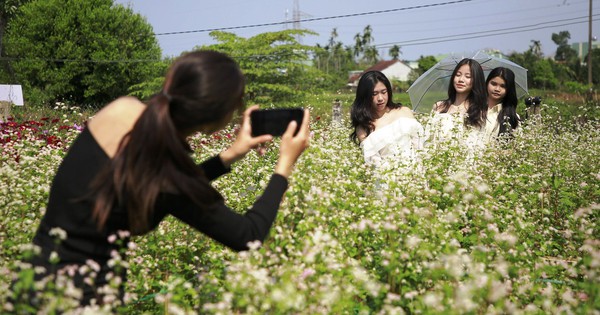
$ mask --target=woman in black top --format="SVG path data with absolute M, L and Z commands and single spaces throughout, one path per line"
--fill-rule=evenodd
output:
M 303 122 L 295 137 L 296 122 L 291 122 L 281 140 L 279 157 L 273 174 L 263 194 L 243 216 L 225 206 L 222 196 L 210 185 L 210 181 L 228 172 L 231 164 L 242 158 L 253 148 L 272 139 L 270 134 L 252 138 L 249 115 L 257 106 L 251 107 L 244 112 L 242 126 L 233 144 L 218 155 L 197 166 L 192 159 L 186 137 L 196 132 L 211 133 L 224 127 L 230 122 L 235 111 L 243 108 L 244 78 L 237 64 L 225 54 L 208 51 L 187 53 L 174 62 L 167 74 L 162 91 L 153 96 L 146 105 L 133 97 L 121 97 L 99 111 L 73 143 L 61 164 L 53 181 L 47 209 L 32 243 L 41 247 L 41 254 L 30 261 L 35 267 L 44 267 L 44 272 L 36 274 L 36 279 L 56 280 L 56 276 L 87 264 L 96 275 L 93 286 L 89 286 L 89 275 L 74 273 L 74 283 L 82 291 L 81 304 L 89 304 L 93 299 L 99 305 L 103 301 L 98 289 L 107 284 L 106 275 L 113 272 L 125 282 L 126 270 L 110 267 L 111 252 L 127 247 L 127 239 L 115 243 L 114 235 L 141 235 L 153 230 L 166 215 L 170 214 L 234 250 L 245 250 L 249 241 L 264 240 L 275 218 L 294 164 L 309 143 L 309 113 L 305 110 Z M 30 292 L 18 298 L 36 302 L 36 292 Z M 56 245 L 57 236 L 63 239 Z

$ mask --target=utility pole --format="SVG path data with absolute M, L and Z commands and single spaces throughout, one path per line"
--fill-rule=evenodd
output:
M 592 0 L 589 0 L 589 19 L 588 40 L 588 58 L 587 62 L 588 66 L 588 84 L 590 88 L 590 95 L 591 97 L 592 87 Z

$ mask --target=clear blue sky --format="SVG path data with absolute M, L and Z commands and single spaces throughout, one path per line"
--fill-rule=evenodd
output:
M 545 56 L 552 56 L 557 48 L 551 39 L 551 34 L 569 30 L 571 37 L 569 43 L 588 42 L 588 30 L 589 0 L 377 0 L 373 1 L 339 0 L 297 0 L 301 19 L 319 19 L 300 23 L 300 27 L 318 32 L 319 36 L 309 36 L 302 39 L 303 44 L 326 44 L 333 29 L 337 27 L 338 39 L 346 45 L 354 45 L 354 35 L 362 32 L 366 25 L 372 26 L 374 42 L 382 57 L 386 58 L 390 47 L 395 44 L 401 45 L 402 59 L 415 60 L 424 55 L 470 52 L 482 49 L 497 49 L 506 54 L 526 51 L 531 44 L 531 40 L 540 40 Z M 213 39 L 203 30 L 285 22 L 294 20 L 294 0 L 225 0 L 211 1 L 185 0 L 119 0 L 115 2 L 131 6 L 134 11 L 146 17 L 156 34 L 193 31 L 185 34 L 157 35 L 164 55 L 175 56 L 198 45 L 213 44 Z M 243 37 L 250 37 L 259 33 L 277 31 L 293 27 L 292 23 L 276 25 L 226 30 Z M 600 2 L 593 3 L 593 22 L 592 33 L 600 39 Z

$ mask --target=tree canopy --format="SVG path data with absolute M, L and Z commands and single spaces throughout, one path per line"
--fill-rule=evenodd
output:
M 238 62 L 246 78 L 246 90 L 247 98 L 253 102 L 266 103 L 285 100 L 289 101 L 304 95 L 304 91 L 314 89 L 319 80 L 323 78 L 323 74 L 311 65 L 309 55 L 316 48 L 300 44 L 295 37 L 314 33 L 307 30 L 286 30 L 282 31 L 264 33 L 248 38 L 244 38 L 229 32 L 214 31 L 209 34 L 219 43 L 200 47 L 196 49 L 207 49 L 220 51 L 228 54 Z
M 126 93 L 129 87 L 156 76 L 156 62 L 160 62 L 161 51 L 151 26 L 144 17 L 121 5 L 114 4 L 112 0 L 48 0 L 29 2 L 21 6 L 16 14 L 8 25 L 5 44 L 6 54 L 14 71 L 15 80 L 24 86 L 27 94 L 41 102 L 64 101 L 82 104 L 92 104 L 103 103 Z

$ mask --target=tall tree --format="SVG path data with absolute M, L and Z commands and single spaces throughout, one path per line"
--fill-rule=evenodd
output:
M 305 91 L 314 90 L 316 80 L 323 75 L 307 64 L 309 52 L 315 51 L 315 47 L 303 45 L 297 41 L 296 36 L 302 36 L 316 33 L 306 30 L 291 30 L 264 33 L 248 38 L 240 37 L 232 33 L 220 31 L 214 31 L 209 34 L 219 43 L 196 48 L 201 49 L 211 49 L 226 53 L 233 57 L 239 64 L 246 77 L 246 95 L 252 102 L 267 103 L 292 100 L 304 95 Z
M 552 70 L 552 61 L 548 59 L 541 59 L 536 62 L 531 70 L 533 74 L 532 78 L 533 80 L 533 86 L 540 88 L 547 89 L 553 89 L 557 87 L 558 83 L 553 71 Z
M 401 48 L 399 45 L 395 45 L 390 48 L 389 53 L 393 60 L 394 59 L 398 59 L 402 52 L 401 53 Z
M 361 53 L 363 53 L 364 50 L 363 41 L 362 37 L 360 33 L 358 33 L 354 35 L 355 44 L 353 52 L 354 50 L 354 55 L 355 57 L 359 57 Z
M 531 40 L 532 45 L 530 45 L 530 50 L 533 54 L 539 58 L 541 58 L 543 55 L 542 51 L 541 42 L 540 40 Z
M 12 63 L 17 78 L 25 87 L 26 92 L 38 96 L 40 101 L 50 101 L 63 100 L 83 104 L 92 104 L 103 103 L 126 93 L 129 87 L 156 76 L 155 62 L 160 62 L 161 51 L 150 24 L 140 15 L 121 5 L 114 5 L 112 0 L 46 0 L 29 2 L 20 7 L 19 15 L 14 17 L 8 27 L 6 37 L 6 54 L 13 59 Z
M 359 63 L 359 67 L 366 67 L 372 65 L 378 61 L 379 54 L 376 48 L 371 44 L 374 40 L 372 33 L 372 29 L 370 25 L 367 25 L 364 29 L 362 35 L 361 33 L 357 33 L 354 38 L 355 42 L 354 50 L 354 55 L 357 59 Z
M 557 61 L 572 62 L 577 58 L 577 54 L 575 50 L 571 48 L 568 42 L 570 38 L 570 32 L 566 31 L 562 31 L 558 33 L 553 33 L 551 37 L 552 41 L 558 46 L 555 55 L 554 59 Z

